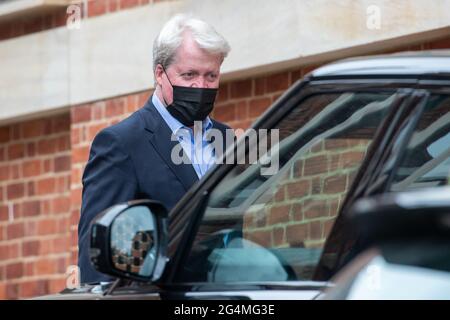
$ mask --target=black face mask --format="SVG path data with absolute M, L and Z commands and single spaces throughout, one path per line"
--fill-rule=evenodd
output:
M 173 89 L 173 100 L 172 104 L 168 105 L 167 109 L 170 114 L 179 121 L 186 126 L 193 126 L 195 121 L 203 121 L 210 113 L 212 111 L 216 95 L 218 90 L 215 88 L 201 88 L 178 86 L 173 86 L 166 73 L 166 75 Z

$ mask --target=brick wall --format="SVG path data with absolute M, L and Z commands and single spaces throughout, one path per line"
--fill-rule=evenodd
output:
M 63 287 L 65 267 L 69 262 L 70 255 L 67 250 L 71 235 L 69 227 L 70 184 L 71 164 L 70 141 L 70 118 L 68 114 L 5 126 L 0 128 L 0 298 L 28 297 L 55 291 Z
M 100 129 L 119 121 L 143 105 L 152 92 L 147 91 L 70 107 L 70 113 L 29 121 L 16 123 L 0 127 L 0 298 L 18 298 L 58 292 L 65 287 L 65 273 L 67 266 L 77 263 L 77 226 L 81 201 L 81 177 L 93 138 Z M 235 128 L 247 128 L 276 99 L 293 83 L 314 67 L 309 66 L 257 77 L 222 83 L 213 117 L 217 120 L 225 122 Z M 329 210 L 334 210 L 336 203 L 317 204 L 305 201 L 303 214 L 317 221 L 306 230 L 293 226 L 277 232 L 270 239 L 283 247 L 300 241 L 312 246 L 319 243 L 330 227 L 326 220 L 314 216 L 318 206 L 326 205 Z M 396 51 L 450 48 L 450 38 L 399 49 Z M 277 211 L 282 210 L 274 205 L 270 217 L 274 222 L 277 218 Z M 283 187 L 287 194 L 299 192 L 297 188 Z M 14 211 L 13 221 L 9 221 L 11 209 Z M 339 187 L 333 180 L 328 185 Z M 309 190 L 313 190 L 314 185 L 308 185 Z M 304 238 L 299 238 L 298 234 L 304 234 Z
M 67 7 L 61 7 L 45 13 L 33 15 L 31 18 L 27 16 L 22 18 L 0 23 L 0 41 L 24 35 L 59 27 L 64 26 L 67 20 Z M 84 9 L 83 0 L 78 1 L 73 1 L 72 4 L 80 4 L 81 12 L 83 18 L 88 18 L 114 12 L 139 6 L 153 4 L 164 1 L 172 1 L 170 0 L 87 0 L 87 12 L 84 14 Z

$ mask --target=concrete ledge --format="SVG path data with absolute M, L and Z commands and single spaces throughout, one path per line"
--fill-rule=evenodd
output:
M 152 42 L 163 24 L 174 14 L 180 12 L 190 12 L 212 23 L 230 42 L 233 49 L 222 67 L 224 81 L 257 75 L 294 67 L 325 62 L 349 56 L 368 54 L 431 40 L 450 35 L 450 0 L 434 0 L 432 6 L 425 0 L 401 0 L 397 1 L 377 0 L 328 0 L 308 1 L 286 0 L 230 0 L 224 1 L 200 0 L 164 2 L 138 7 L 81 21 L 81 28 L 72 30 L 62 27 L 0 42 L 0 124 L 69 106 L 150 89 L 153 85 L 152 62 Z M 376 5 L 380 13 L 380 29 L 367 28 L 367 8 L 371 5 Z

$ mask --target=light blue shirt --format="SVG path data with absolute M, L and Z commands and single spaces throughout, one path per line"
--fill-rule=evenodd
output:
M 152 97 L 152 102 L 158 112 L 172 131 L 172 136 L 176 137 L 189 159 L 195 170 L 199 179 L 215 164 L 215 153 L 211 143 L 206 138 L 208 131 L 211 130 L 213 124 L 210 118 L 208 117 L 202 122 L 202 130 L 193 130 L 190 128 L 185 126 L 168 112 L 166 108 L 159 99 L 155 93 Z

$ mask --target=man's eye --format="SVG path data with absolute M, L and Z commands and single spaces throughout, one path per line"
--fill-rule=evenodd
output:
M 194 76 L 194 73 L 190 72 L 188 72 L 181 75 L 186 78 L 190 78 Z

